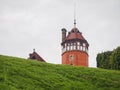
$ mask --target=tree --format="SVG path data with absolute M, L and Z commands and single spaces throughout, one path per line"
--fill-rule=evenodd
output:
M 96 58 L 97 62 L 97 67 L 107 69 L 115 69 L 120 70 L 120 46 L 118 47 L 112 51 L 108 51 L 100 53 L 98 53 Z
M 110 62 L 110 67 L 111 69 L 115 69 L 120 70 L 120 46 L 115 49 L 110 57 L 110 61 L 109 64 Z
M 109 62 L 110 58 L 110 56 L 112 53 L 112 51 L 107 51 L 105 52 L 104 52 L 97 54 L 96 61 L 97 59 L 97 67 L 108 69 L 110 68 Z

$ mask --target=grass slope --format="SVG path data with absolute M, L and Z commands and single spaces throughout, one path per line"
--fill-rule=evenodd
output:
M 41 90 L 120 90 L 120 71 L 109 70 L 93 68 L 79 67 L 72 66 L 66 65 L 55 65 L 41 62 L 23 59 L 19 58 L 4 56 L 0 55 L 0 90 Z

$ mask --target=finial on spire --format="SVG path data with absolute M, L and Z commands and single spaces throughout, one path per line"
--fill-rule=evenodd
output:
M 33 49 L 33 52 L 35 52 L 35 49 Z
M 76 19 L 74 19 L 74 27 L 76 27 Z
M 74 27 L 76 27 L 76 3 L 74 1 Z

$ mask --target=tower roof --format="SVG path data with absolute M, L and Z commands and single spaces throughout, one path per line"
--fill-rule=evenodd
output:
M 66 42 L 77 40 L 82 42 L 87 43 L 88 47 L 89 45 L 87 41 L 83 36 L 82 33 L 78 30 L 79 29 L 75 27 L 69 32 L 68 33 L 68 34 L 64 40 L 63 40 L 61 44 L 62 44 Z
M 81 32 L 75 27 L 76 28 L 74 28 L 69 32 L 67 38 L 66 36 L 66 40 L 76 39 L 85 40 L 84 37 L 83 37 Z

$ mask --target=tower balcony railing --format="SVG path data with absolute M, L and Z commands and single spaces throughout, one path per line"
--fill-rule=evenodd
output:
M 62 48 L 62 53 L 65 53 L 67 51 L 73 51 L 74 50 L 83 51 L 87 53 L 88 53 L 88 50 L 86 46 L 67 46 Z

